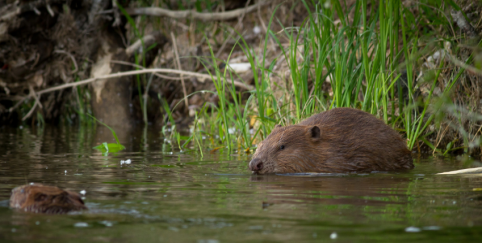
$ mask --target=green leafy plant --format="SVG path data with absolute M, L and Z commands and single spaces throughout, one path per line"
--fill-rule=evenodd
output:
M 89 117 L 101 124 L 110 130 L 117 143 L 109 143 L 105 142 L 100 145 L 92 148 L 98 150 L 104 154 L 104 156 L 107 156 L 109 152 L 110 153 L 115 153 L 125 149 L 125 146 L 121 145 L 118 138 L 114 130 L 110 127 L 104 123 L 98 120 L 93 116 L 89 114 L 87 114 Z

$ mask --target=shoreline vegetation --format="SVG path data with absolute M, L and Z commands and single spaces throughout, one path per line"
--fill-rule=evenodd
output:
M 114 128 L 138 123 L 160 127 L 161 135 L 181 150 L 225 147 L 249 153 L 269 134 L 276 124 L 293 125 L 314 114 L 338 107 L 357 108 L 373 114 L 398 131 L 406 138 L 409 149 L 417 152 L 441 155 L 464 153 L 476 156 L 481 155 L 482 113 L 482 55 L 480 39 L 482 2 L 425 0 L 416 2 L 396 0 L 390 1 L 309 1 L 186 1 L 120 1 L 114 5 L 109 1 L 98 9 L 91 22 L 100 26 L 96 28 L 108 41 L 99 40 L 92 29 L 80 27 L 78 16 L 91 13 L 93 5 L 72 6 L 61 0 L 52 2 L 53 6 L 41 6 L 41 1 L 31 1 L 31 12 L 51 15 L 57 21 L 49 27 L 41 26 L 45 33 L 53 32 L 51 46 L 49 54 L 40 53 L 41 45 L 23 38 L 39 34 L 15 22 L 27 18 L 17 11 L 15 16 L 0 15 L 0 30 L 5 27 L 7 31 L 0 32 L 0 97 L 0 120 L 2 124 L 42 126 L 46 123 L 61 123 L 92 127 L 92 120 L 84 114 L 90 114 Z M 13 55 L 15 45 L 39 49 L 31 56 Z M 27 44 L 11 44 L 22 27 L 31 32 L 16 40 Z M 79 37 L 79 33 L 86 33 L 77 47 L 68 38 Z M 13 3 L 0 9 L 3 15 L 16 7 Z M 109 104 L 107 100 L 117 94 L 128 94 Z M 190 128 L 187 136 L 180 135 L 179 128 Z M 63 33 L 74 26 L 78 33 Z M 81 46 L 83 42 L 98 43 L 94 46 Z M 122 43 L 112 47 L 113 40 Z

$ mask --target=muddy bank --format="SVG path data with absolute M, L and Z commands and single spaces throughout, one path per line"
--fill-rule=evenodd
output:
M 0 124 L 5 125 L 40 125 L 44 123 L 82 124 L 88 119 L 82 114 L 87 113 L 110 125 L 121 128 L 145 124 L 160 126 L 174 123 L 179 126 L 190 127 L 200 110 L 217 117 L 220 100 L 213 82 L 216 78 L 216 65 L 223 73 L 228 66 L 235 71 L 225 76 L 243 102 L 247 102 L 260 79 L 269 79 L 270 89 L 262 92 L 271 93 L 275 101 L 287 98 L 289 102 L 279 106 L 292 110 L 296 109 L 293 100 L 293 71 L 282 48 L 289 48 L 291 40 L 282 33 L 298 29 L 307 24 L 308 14 L 323 10 L 301 2 L 227 0 L 213 3 L 189 1 L 180 6 L 176 1 L 154 1 L 149 4 L 137 1 L 120 1 L 118 6 L 107 0 L 88 0 L 76 1 L 56 0 L 46 1 L 38 0 L 20 1 L 0 0 L 0 112 Z M 400 101 L 414 101 L 413 112 L 415 117 L 423 113 L 422 104 L 433 103 L 422 120 L 428 122 L 423 136 L 416 144 L 415 151 L 431 153 L 436 148 L 443 148 L 442 152 L 467 152 L 478 154 L 480 150 L 482 91 L 480 85 L 481 72 L 477 67 L 480 58 L 474 46 L 480 35 L 482 27 L 477 14 L 482 11 L 481 3 L 466 1 L 456 1 L 458 8 L 444 5 L 439 12 L 404 0 L 402 5 L 413 15 L 412 32 L 406 34 L 412 40 L 421 38 L 415 46 L 421 51 L 414 54 L 414 69 L 407 73 L 404 55 L 399 54 L 400 65 L 386 65 L 394 68 L 393 76 L 400 75 L 398 90 L 407 90 L 408 74 L 413 81 L 413 94 L 395 91 L 391 97 L 396 105 Z M 312 92 L 319 74 L 323 76 L 320 99 L 327 101 L 334 98 L 332 70 L 326 69 L 320 74 L 310 73 L 304 79 Z M 344 18 L 339 18 L 334 6 L 322 6 L 333 9 L 335 22 L 339 24 L 343 21 L 353 22 L 356 15 L 352 10 L 357 1 L 347 1 L 347 5 L 341 4 Z M 264 66 L 253 71 L 242 45 L 235 45 L 241 36 L 257 57 L 258 66 L 266 59 Z M 439 67 L 443 67 L 434 88 L 424 76 Z M 368 2 L 367 7 L 367 19 L 378 10 L 378 3 Z M 388 122 L 403 133 L 408 133 L 399 120 L 389 118 Z M 268 118 L 279 122 L 289 121 L 279 111 Z M 395 117 L 404 113 L 398 105 L 390 109 Z M 433 13 L 445 16 L 442 25 L 434 20 Z M 248 117 L 253 119 L 259 111 L 255 107 L 245 106 L 254 113 Z M 291 60 L 302 63 L 306 58 L 300 55 Z M 323 110 L 330 106 L 328 102 L 318 108 Z M 449 86 L 453 90 L 447 95 L 443 93 Z M 446 39 L 446 43 L 432 41 L 434 36 L 436 40 Z M 398 44 L 401 50 L 404 44 L 400 37 Z M 371 111 L 379 117 L 383 117 L 380 111 Z M 269 75 L 261 77 L 262 70 L 268 71 Z M 257 129 L 258 123 L 251 123 L 252 129 Z M 273 33 L 266 39 L 268 28 Z M 114 75 L 120 72 L 131 72 L 123 75 Z M 352 107 L 361 108 L 358 101 Z M 365 99 L 362 92 L 358 99 Z M 272 24 L 268 25 L 274 12 Z M 151 72 L 142 69 L 157 69 Z M 84 85 L 76 85 L 80 80 Z M 452 85 L 454 77 L 458 80 Z
M 205 83 L 206 77 L 184 77 L 157 74 L 153 76 L 128 76 L 108 79 L 99 79 L 88 84 L 89 90 L 80 90 L 76 87 L 69 87 L 39 95 L 47 88 L 124 71 L 140 69 L 150 66 L 155 61 L 154 67 L 163 67 L 196 71 L 203 69 L 202 63 L 196 59 L 177 61 L 177 65 L 171 53 L 163 55 L 162 49 L 168 41 L 172 42 L 166 49 L 173 49 L 172 41 L 179 42 L 177 58 L 188 55 L 201 57 L 209 55 L 198 42 L 187 47 L 183 40 L 188 33 L 171 35 L 177 28 L 187 26 L 175 20 L 162 21 L 165 26 L 177 24 L 168 30 L 156 31 L 152 25 L 141 33 L 130 25 L 120 9 L 135 13 L 136 8 L 128 9 L 136 4 L 129 1 L 122 1 L 120 6 L 112 6 L 112 1 L 8 1 L 2 4 L 0 24 L 0 84 L 3 88 L 1 92 L 0 119 L 3 124 L 17 124 L 22 122 L 33 124 L 40 119 L 50 123 L 57 123 L 62 120 L 79 122 L 79 112 L 92 112 L 98 119 L 113 125 L 126 125 L 143 122 L 143 99 L 147 104 L 147 119 L 150 123 L 162 124 L 166 115 L 160 111 L 161 103 L 158 97 L 162 97 L 172 110 L 176 121 L 181 122 L 181 117 L 188 117 L 189 105 L 198 108 L 206 101 L 216 104 L 216 95 L 204 96 L 200 94 L 192 96 L 188 102 L 178 103 L 184 96 L 200 90 L 212 90 L 214 85 Z M 233 1 L 224 5 L 225 11 L 239 10 L 226 19 L 234 19 L 240 15 L 239 8 L 244 9 L 243 1 Z M 173 4 L 173 11 L 184 7 Z M 190 21 L 187 15 L 181 21 Z M 247 89 L 240 82 L 240 89 Z

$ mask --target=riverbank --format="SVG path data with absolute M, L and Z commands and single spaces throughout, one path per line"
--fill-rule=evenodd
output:
M 478 13 L 482 12 L 482 4 L 465 1 L 448 2 L 430 1 L 421 2 L 393 1 L 389 2 L 353 1 L 312 4 L 305 1 L 286 2 L 276 1 L 251 2 L 231 0 L 217 5 L 209 2 L 181 5 L 154 2 L 148 6 L 135 2 L 112 6 L 111 0 L 94 7 L 87 1 L 74 5 L 58 0 L 47 6 L 35 5 L 38 1 L 31 1 L 31 8 L 12 16 L 2 18 L 0 24 L 6 31 L 0 32 L 1 96 L 0 118 L 3 124 L 30 126 L 42 126 L 46 123 L 85 124 L 93 123 L 84 113 L 92 114 L 105 123 L 123 128 L 141 124 L 158 126 L 167 140 L 177 147 L 194 148 L 226 146 L 249 152 L 255 148 L 256 143 L 265 138 L 276 124 L 287 125 L 294 124 L 314 114 L 336 107 L 353 107 L 372 113 L 400 132 L 406 139 L 410 149 L 418 152 L 442 154 L 461 153 L 480 155 L 481 111 L 482 100 L 479 41 L 479 34 L 482 27 Z M 28 27 L 25 23 L 33 22 L 39 16 L 50 16 L 48 21 Z M 177 129 L 189 127 L 191 135 L 181 136 Z M 10 5 L 0 9 L 0 13 L 7 13 L 16 6 Z M 187 9 L 198 10 L 193 12 L 181 12 Z

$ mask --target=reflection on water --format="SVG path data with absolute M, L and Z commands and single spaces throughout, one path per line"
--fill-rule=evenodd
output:
M 125 151 L 107 157 L 91 148 L 101 143 L 113 141 L 108 131 L 85 128 L 13 128 L 1 127 L 0 135 L 0 241 L 15 242 L 257 242 L 319 242 L 326 241 L 349 242 L 423 242 L 480 242 L 482 238 L 482 177 L 442 176 L 435 173 L 482 165 L 475 161 L 428 157 L 415 159 L 416 169 L 406 172 L 383 172 L 368 174 L 308 175 L 310 174 L 253 176 L 246 168 L 251 157 L 242 153 L 221 151 L 211 155 L 207 149 L 203 156 L 195 152 L 179 152 L 164 144 L 159 132 L 154 130 L 142 131 L 118 132 L 120 140 L 127 147 Z M 12 188 L 30 182 L 43 183 L 82 193 L 89 211 L 72 213 L 67 215 L 48 215 L 25 213 L 8 209 L 8 200 Z

